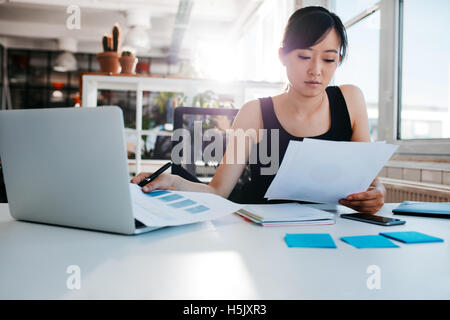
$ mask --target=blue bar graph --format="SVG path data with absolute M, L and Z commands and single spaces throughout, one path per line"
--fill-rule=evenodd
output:
M 169 191 L 163 190 L 156 190 L 149 193 L 146 193 L 147 195 L 151 197 L 155 197 L 166 194 L 170 193 Z
M 168 205 L 171 206 L 175 208 L 180 208 L 192 205 L 196 203 L 196 202 L 189 199 L 185 199 L 187 200 L 181 200 L 183 201 L 175 202 Z
M 178 200 L 184 198 L 180 195 L 176 194 L 171 194 L 163 197 L 157 198 L 160 200 L 167 202 Z
M 201 205 L 198 206 L 196 206 L 185 210 L 191 213 L 198 213 L 209 210 L 209 208 L 205 206 Z

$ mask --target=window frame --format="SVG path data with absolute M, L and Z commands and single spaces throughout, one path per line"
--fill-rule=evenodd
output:
M 380 22 L 381 26 L 380 35 L 380 59 L 379 104 L 378 140 L 382 140 L 399 145 L 396 155 L 398 156 L 417 157 L 430 156 L 438 158 L 446 158 L 450 157 L 450 138 L 432 139 L 412 139 L 404 140 L 400 139 L 401 117 L 402 67 L 403 45 L 402 41 L 403 33 L 403 0 L 380 0 Z

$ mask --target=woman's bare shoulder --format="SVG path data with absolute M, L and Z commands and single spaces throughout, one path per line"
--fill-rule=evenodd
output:
M 348 84 L 344 84 L 346 85 L 340 85 L 339 87 L 347 103 L 355 102 L 357 103 L 364 102 L 364 96 L 360 88 L 354 85 Z
M 262 122 L 262 116 L 259 99 L 255 99 L 247 102 L 242 106 L 237 115 L 233 127 L 236 129 L 241 128 L 245 130 L 248 129 L 257 129 L 261 128 Z
M 339 87 L 345 99 L 352 123 L 352 127 L 354 126 L 354 122 L 359 120 L 362 117 L 367 117 L 366 105 L 365 100 L 363 93 L 360 88 L 354 85 L 347 84 L 345 85 L 340 85 Z

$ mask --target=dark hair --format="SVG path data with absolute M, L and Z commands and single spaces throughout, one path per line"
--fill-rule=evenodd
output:
M 340 50 L 339 54 L 343 60 L 346 55 L 348 41 L 347 40 L 346 30 L 339 17 L 335 14 L 322 7 L 316 6 L 312 6 L 302 8 L 294 12 L 289 19 L 285 29 L 281 46 L 284 54 L 286 54 L 295 49 L 303 49 L 308 48 L 318 43 L 334 28 L 341 40 Z

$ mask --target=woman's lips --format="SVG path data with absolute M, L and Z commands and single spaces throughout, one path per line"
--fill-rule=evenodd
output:
M 307 86 L 316 87 L 320 86 L 321 84 L 320 82 L 314 81 L 305 81 L 305 83 Z

